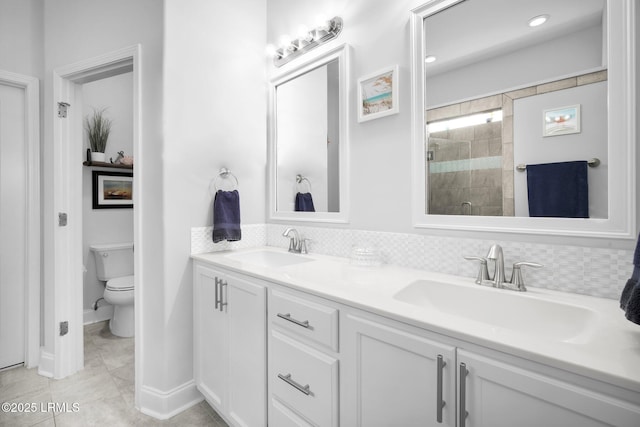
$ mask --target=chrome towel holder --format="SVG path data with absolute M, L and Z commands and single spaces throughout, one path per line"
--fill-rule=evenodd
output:
M 589 167 L 596 167 L 600 165 L 601 161 L 597 158 L 593 158 L 589 160 L 588 159 L 587 163 Z M 526 171 L 527 165 L 525 164 L 520 164 L 516 166 L 516 170 L 520 172 L 522 172 Z
M 308 192 L 310 193 L 312 192 L 312 188 L 311 183 L 308 178 L 305 177 L 300 174 L 297 174 L 296 177 L 296 181 L 297 185 L 301 184 L 304 182 L 306 182 L 308 186 Z
M 239 182 L 236 176 L 227 168 L 223 166 L 219 171 L 217 176 L 211 181 L 210 187 L 210 191 L 214 196 L 217 191 L 221 190 L 230 191 L 237 190 L 239 186 Z M 231 181 L 232 185 L 232 189 L 223 188 L 223 183 Z

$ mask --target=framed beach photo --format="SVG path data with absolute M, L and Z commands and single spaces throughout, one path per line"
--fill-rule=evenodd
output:
M 133 208 L 133 173 L 117 172 L 93 171 L 93 209 L 124 208 Z
M 543 111 L 543 137 L 563 135 L 577 133 L 581 133 L 581 115 L 580 104 L 558 108 L 548 109 Z
M 358 121 L 362 122 L 383 117 L 399 113 L 398 89 L 399 79 L 399 68 L 396 64 L 395 66 L 377 71 L 377 72 L 359 78 L 357 87 L 358 93 Z

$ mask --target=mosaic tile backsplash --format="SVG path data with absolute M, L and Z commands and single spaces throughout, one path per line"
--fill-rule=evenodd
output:
M 478 264 L 464 260 L 465 255 L 484 256 L 494 240 L 453 238 L 412 234 L 302 226 L 295 226 L 302 236 L 311 240 L 308 245 L 309 252 L 348 258 L 354 246 L 363 246 L 377 248 L 382 257 L 384 263 L 436 272 L 468 277 L 476 277 Z M 530 261 L 545 264 L 541 269 L 522 269 L 528 287 L 537 287 L 614 299 L 618 299 L 626 281 L 631 276 L 633 251 L 629 250 L 541 244 L 521 242 L 501 242 L 504 252 L 507 277 L 510 277 L 510 266 L 516 261 Z M 242 226 L 243 239 L 237 242 L 223 242 L 214 244 L 211 237 L 212 227 L 191 228 L 191 254 L 237 249 L 267 245 L 286 248 L 289 240 L 281 235 L 287 226 L 280 224 L 253 224 Z

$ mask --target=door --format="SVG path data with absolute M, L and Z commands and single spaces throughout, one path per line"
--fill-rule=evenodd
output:
M 0 84 L 0 266 L 0 369 L 23 363 L 25 359 L 25 321 L 26 261 L 27 191 L 26 140 L 26 102 L 25 89 L 8 85 Z
M 226 370 L 228 353 L 227 346 L 227 315 L 219 309 L 219 281 L 222 275 L 216 271 L 196 263 L 195 270 L 194 304 L 195 352 L 195 371 L 196 384 L 199 389 L 216 409 L 222 411 L 226 402 L 227 374 Z
M 341 343 L 343 367 L 341 371 L 343 399 L 341 425 L 374 427 L 399 426 L 407 427 L 416 426 L 455 426 L 454 357 L 454 348 L 430 340 L 406 330 L 347 314 L 341 330 Z
M 458 350 L 457 356 L 459 373 L 459 427 L 540 427 L 566 427 L 570 426 L 591 427 L 620 426 L 635 427 L 640 425 L 640 407 L 579 387 L 579 386 L 464 350 Z

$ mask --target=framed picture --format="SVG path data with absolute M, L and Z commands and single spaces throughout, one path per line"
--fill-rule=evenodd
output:
M 383 117 L 399 113 L 398 87 L 399 81 L 399 70 L 398 65 L 394 66 L 386 69 L 384 69 L 358 79 L 358 121 L 362 122 Z
M 577 133 L 581 133 L 581 115 L 580 104 L 564 107 L 549 109 L 543 111 L 543 137 L 563 135 Z
M 93 209 L 122 208 L 133 208 L 133 173 L 119 172 L 93 171 Z

